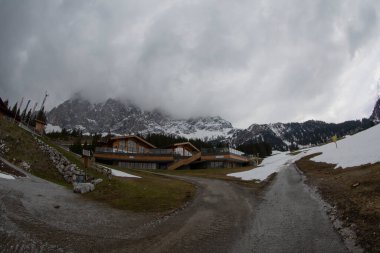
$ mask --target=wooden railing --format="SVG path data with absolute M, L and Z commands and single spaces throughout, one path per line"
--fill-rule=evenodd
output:
M 187 165 L 196 160 L 201 158 L 201 152 L 199 152 L 186 159 L 182 159 L 175 162 L 170 165 L 169 164 L 168 170 L 175 170 L 180 167 Z

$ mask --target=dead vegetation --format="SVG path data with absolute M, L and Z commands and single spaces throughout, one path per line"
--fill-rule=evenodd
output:
M 380 163 L 366 165 L 343 169 L 339 168 L 334 170 L 335 165 L 310 161 L 310 158 L 318 154 L 307 156 L 296 162 L 298 168 L 302 170 L 308 178 L 307 182 L 317 187 L 325 201 L 326 201 L 337 209 L 338 217 L 346 226 L 350 226 L 357 234 L 359 243 L 366 252 L 380 252 Z

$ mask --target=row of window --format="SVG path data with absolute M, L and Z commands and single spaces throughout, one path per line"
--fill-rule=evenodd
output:
M 157 169 L 157 164 L 155 163 L 150 163 L 132 162 L 119 162 L 119 166 L 127 168 L 142 169 Z
M 137 145 L 134 141 L 130 140 L 127 140 L 127 142 L 124 140 L 120 140 L 119 143 L 119 147 L 117 147 L 117 149 L 123 151 L 123 150 L 128 150 L 128 152 L 133 153 L 143 153 L 145 152 L 145 148 L 141 146 L 137 146 Z M 127 149 L 126 148 L 127 146 Z

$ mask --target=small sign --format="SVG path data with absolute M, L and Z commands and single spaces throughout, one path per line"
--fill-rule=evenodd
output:
M 215 156 L 216 159 L 223 159 L 225 157 L 223 156 Z
M 82 155 L 86 157 L 90 157 L 91 156 L 91 152 L 92 151 L 88 150 L 83 149 L 82 154 Z
M 130 159 L 134 159 L 136 157 L 132 156 L 129 156 Z

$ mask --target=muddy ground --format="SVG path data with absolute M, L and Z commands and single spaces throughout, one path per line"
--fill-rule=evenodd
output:
M 304 172 L 308 179 L 307 182 L 311 185 L 317 187 L 324 200 L 334 207 L 337 212 L 337 217 L 348 227 L 354 230 L 358 237 L 358 241 L 362 248 L 367 252 L 380 252 L 380 163 L 344 169 L 334 169 L 335 165 L 310 161 L 311 156 L 308 156 L 295 163 Z

